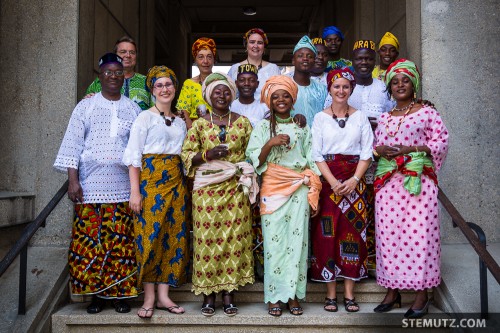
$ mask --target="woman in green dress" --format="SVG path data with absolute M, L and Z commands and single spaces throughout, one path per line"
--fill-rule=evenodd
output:
M 204 316 L 212 316 L 215 312 L 214 306 L 216 294 L 222 292 L 224 313 L 229 316 L 235 315 L 238 309 L 233 303 L 233 291 L 246 284 L 254 282 L 252 243 L 252 223 L 250 206 L 256 195 L 256 177 L 252 166 L 245 162 L 245 151 L 252 129 L 248 119 L 230 111 L 229 107 L 236 95 L 236 87 L 233 81 L 223 73 L 213 73 L 208 76 L 202 85 L 203 95 L 212 108 L 211 112 L 193 122 L 183 146 L 181 157 L 189 176 L 194 177 L 193 200 L 193 265 L 192 290 L 197 295 L 203 292 L 204 300 L 201 311 Z
M 264 86 L 261 95 L 271 112 L 270 120 L 262 120 L 253 131 L 246 152 L 257 172 L 263 176 L 260 197 L 261 219 L 264 243 L 264 290 L 265 302 L 269 305 L 268 314 L 279 317 L 282 313 L 279 302 L 287 303 L 291 314 L 300 315 L 304 312 L 297 299 L 305 298 L 307 278 L 308 226 L 310 215 L 310 207 L 316 212 L 321 184 L 319 177 L 320 173 L 311 156 L 312 137 L 308 126 L 301 128 L 289 115 L 297 97 L 298 87 L 290 77 L 280 75 L 271 77 Z

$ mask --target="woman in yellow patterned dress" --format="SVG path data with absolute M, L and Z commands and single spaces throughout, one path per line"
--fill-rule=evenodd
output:
M 230 111 L 229 107 L 236 94 L 236 87 L 233 81 L 223 73 L 213 73 L 207 77 L 203 85 L 203 96 L 212 108 L 211 112 L 193 122 L 183 146 L 181 156 L 189 176 L 194 176 L 193 203 L 193 263 L 192 290 L 197 295 L 204 293 L 204 299 L 201 311 L 204 316 L 212 316 L 215 312 L 214 304 L 217 293 L 222 292 L 224 313 L 229 316 L 235 315 L 238 309 L 233 303 L 233 291 L 246 284 L 254 282 L 252 243 L 252 225 L 250 203 L 256 199 L 254 168 L 245 161 L 245 151 L 252 129 L 248 119 Z
M 186 282 L 186 276 L 189 261 L 188 242 L 189 229 L 187 219 L 187 188 L 180 156 L 181 148 L 187 132 L 185 122 L 172 113 L 171 104 L 176 92 L 177 80 L 173 71 L 165 66 L 155 66 L 149 70 L 146 80 L 146 85 L 155 98 L 155 106 L 140 113 L 133 123 L 128 144 L 124 154 L 123 161 L 129 168 L 131 188 L 130 207 L 135 212 L 134 227 L 136 250 L 138 286 L 144 289 L 144 303 L 137 313 L 140 318 L 152 318 L 155 300 L 155 285 L 157 286 L 158 298 L 155 308 L 177 314 L 184 313 L 184 309 L 173 302 L 168 295 L 170 286 L 177 287 Z

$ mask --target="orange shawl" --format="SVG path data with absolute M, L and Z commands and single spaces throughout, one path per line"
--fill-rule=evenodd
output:
M 319 176 L 309 169 L 307 169 L 300 173 L 279 165 L 268 163 L 267 171 L 264 171 L 261 189 L 261 196 L 260 211 L 262 215 L 266 214 L 270 214 L 277 210 L 288 201 L 291 195 L 303 185 L 309 186 L 308 201 L 313 210 L 317 210 L 320 193 L 322 186 Z

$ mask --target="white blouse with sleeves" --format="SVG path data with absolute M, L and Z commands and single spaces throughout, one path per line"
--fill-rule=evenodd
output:
M 312 150 L 312 157 L 315 162 L 324 162 L 324 155 L 333 154 L 354 155 L 358 155 L 361 160 L 367 160 L 372 158 L 372 148 L 374 137 L 368 118 L 364 113 L 356 110 L 348 119 L 344 128 L 341 128 L 333 118 L 333 117 L 324 112 L 320 112 L 315 115 L 312 127 L 312 135 L 313 139 Z M 337 118 L 340 120 L 346 118 Z
M 272 76 L 282 74 L 279 68 L 276 64 L 272 63 L 268 63 L 268 64 L 258 70 L 258 77 L 259 85 L 254 95 L 255 99 L 260 101 L 260 97 L 261 91 L 266 81 Z M 237 80 L 238 68 L 240 66 L 240 62 L 232 65 L 228 72 L 228 76 L 230 77 L 235 81 Z
M 142 163 L 142 154 L 165 154 L 180 155 L 181 149 L 188 130 L 185 123 L 180 117 L 175 117 L 170 127 L 166 125 L 164 118 L 160 115 L 151 111 L 147 110 L 139 114 L 132 126 L 128 143 L 123 156 L 123 163 L 128 166 L 132 165 L 141 169 Z
M 391 101 L 387 92 L 386 87 L 383 82 L 375 78 L 374 77 L 372 84 L 367 86 L 357 84 L 349 99 L 348 104 L 352 107 L 364 113 L 369 117 L 378 118 L 383 113 L 390 111 L 395 105 L 395 101 Z

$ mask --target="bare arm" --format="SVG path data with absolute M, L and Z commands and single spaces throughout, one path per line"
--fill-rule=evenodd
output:
M 339 195 L 346 195 L 350 194 L 354 190 L 358 183 L 358 181 L 354 177 L 361 179 L 364 175 L 371 163 L 371 159 L 366 159 L 368 160 L 360 160 L 358 163 L 354 176 L 350 178 L 345 181 L 339 186 L 338 191 Z
M 68 196 L 70 200 L 76 203 L 77 202 L 83 202 L 83 191 L 80 183 L 79 180 L 78 170 L 73 168 L 68 168 L 67 170 L 69 183 L 68 192 Z
M 131 187 L 131 193 L 129 203 L 131 209 L 137 214 L 139 214 L 142 208 L 142 200 L 140 192 L 140 168 L 129 165 L 129 176 Z

